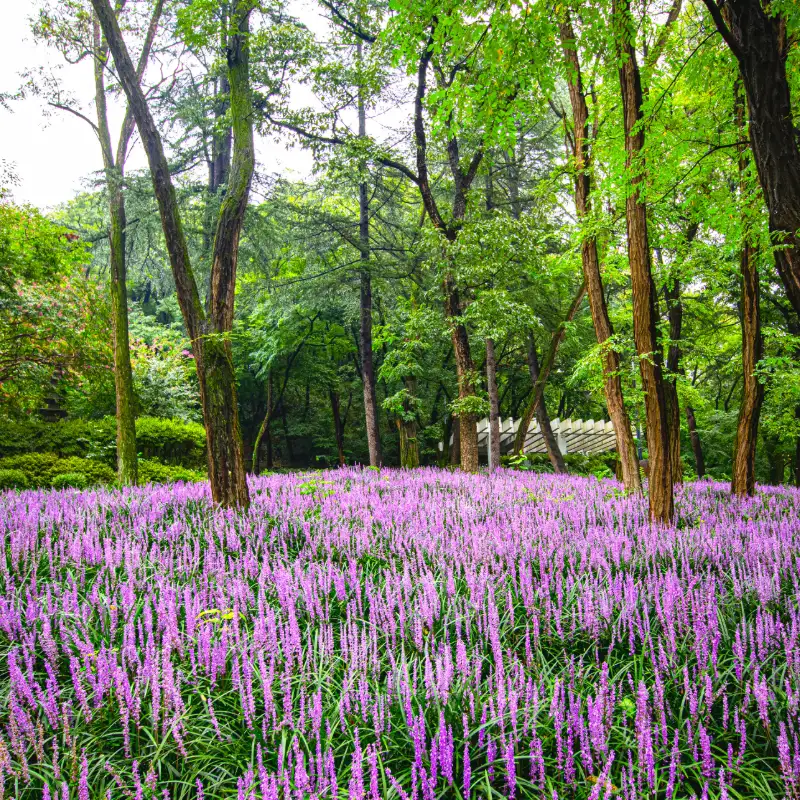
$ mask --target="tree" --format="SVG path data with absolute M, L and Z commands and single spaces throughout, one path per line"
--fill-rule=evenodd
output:
M 769 214 L 769 225 L 773 240 L 775 265 L 795 314 L 800 315 L 800 147 L 793 120 L 790 88 L 786 67 L 790 38 L 787 34 L 786 16 L 781 7 L 755 0 L 730 0 L 725 4 L 712 0 L 703 0 L 719 32 L 738 62 L 747 98 L 750 143 Z
M 95 382 L 111 361 L 105 335 L 108 322 L 107 309 L 95 286 L 84 279 L 83 270 L 87 260 L 87 248 L 78 236 L 32 209 L 17 206 L 5 198 L 0 198 L 0 312 L 0 399 L 6 412 L 30 413 L 42 407 L 45 395 L 55 384 L 57 389 L 79 373 L 91 373 Z
M 630 418 L 625 406 L 620 371 L 620 358 L 613 345 L 614 333 L 607 306 L 600 268 L 597 239 L 589 230 L 582 238 L 581 247 L 582 269 L 597 340 L 602 349 L 602 362 L 605 396 L 609 415 L 614 425 L 616 443 L 624 486 L 628 492 L 641 493 L 641 480 Z M 591 213 L 591 175 L 592 159 L 588 108 L 584 89 L 578 52 L 578 43 L 569 15 L 565 14 L 559 25 L 559 33 L 564 55 L 573 121 L 572 134 L 572 151 L 574 175 L 574 198 L 579 219 L 586 221 Z
M 91 0 L 94 7 L 146 151 L 179 302 L 195 355 L 206 431 L 209 475 L 213 500 L 225 506 L 248 506 L 249 500 L 243 457 L 234 371 L 229 335 L 232 329 L 239 241 L 255 163 L 252 110 L 249 76 L 249 19 L 253 6 L 245 0 L 236 0 L 226 21 L 225 40 L 233 147 L 228 186 L 217 217 L 212 256 L 209 310 L 204 309 L 192 269 L 173 184 L 161 137 L 137 77 L 115 15 L 108 0 Z
M 755 489 L 755 455 L 760 413 L 764 397 L 764 387 L 757 372 L 763 353 L 763 340 L 761 330 L 760 293 L 757 259 L 757 251 L 753 243 L 752 226 L 749 221 L 747 197 L 746 160 L 747 156 L 745 144 L 738 145 L 739 201 L 742 205 L 743 229 L 740 264 L 741 276 L 741 290 L 740 311 L 742 323 L 742 354 L 743 388 L 734 446 L 731 490 L 734 494 L 753 496 Z M 740 140 L 745 134 L 744 101 L 737 81 L 735 104 L 735 114 Z
M 73 114 L 90 125 L 99 142 L 102 156 L 109 217 L 108 238 L 112 333 L 117 426 L 117 469 L 119 482 L 124 485 L 135 485 L 137 481 L 137 452 L 135 426 L 135 397 L 133 389 L 128 323 L 126 248 L 126 217 L 124 187 L 124 172 L 134 124 L 130 106 L 126 108 L 115 148 L 112 143 L 108 112 L 108 95 L 106 80 L 108 52 L 96 17 L 90 20 L 81 3 L 69 2 L 61 5 L 55 12 L 43 8 L 34 26 L 34 32 L 61 50 L 66 60 L 71 62 L 82 59 L 88 54 L 93 60 L 95 122 L 79 111 L 70 99 L 63 96 L 57 85 L 50 80 L 48 88 L 49 104 L 53 107 Z M 157 32 L 163 8 L 163 0 L 156 0 L 146 25 L 136 71 L 137 82 L 141 84 Z
M 663 523 L 671 522 L 674 514 L 673 481 L 669 441 L 669 426 L 662 369 L 662 354 L 657 335 L 656 289 L 653 279 L 646 206 L 642 193 L 644 136 L 642 83 L 634 46 L 634 29 L 628 0 L 613 0 L 612 22 L 615 32 L 622 99 L 626 157 L 629 186 L 626 202 L 628 251 L 633 299 L 633 324 L 645 402 L 649 464 L 649 498 L 651 519 Z

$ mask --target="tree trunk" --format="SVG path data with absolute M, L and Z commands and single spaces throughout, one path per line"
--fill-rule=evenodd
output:
M 475 397 L 474 378 L 474 367 L 471 356 L 468 336 L 465 326 L 459 319 L 461 311 L 459 295 L 451 278 L 445 279 L 445 315 L 450 323 L 455 359 L 460 401 Z M 477 472 L 479 465 L 478 453 L 477 420 L 476 414 L 465 411 L 458 414 L 459 424 L 460 461 L 462 469 L 467 472 Z
M 416 396 L 417 384 L 416 379 L 412 377 L 406 377 L 405 382 L 407 397 L 403 404 L 404 417 L 396 419 L 399 433 L 400 457 L 400 466 L 409 469 L 419 467 L 420 462 L 419 455 L 419 446 L 417 434 L 417 420 L 412 416 L 413 400 Z
M 500 467 L 500 432 L 499 401 L 496 374 L 496 359 L 493 338 L 487 338 L 485 343 L 486 351 L 486 362 L 487 384 L 490 408 L 489 418 L 488 461 L 489 470 L 493 471 Z
M 229 334 L 232 328 L 238 247 L 254 166 L 253 120 L 249 76 L 249 2 L 237 0 L 231 14 L 226 51 L 233 139 L 233 155 L 227 190 L 221 205 L 216 228 L 212 259 L 209 315 L 204 311 L 191 265 L 175 192 L 161 137 L 140 86 L 115 15 L 108 0 L 92 0 L 147 155 L 179 303 L 195 355 L 207 441 L 209 476 L 213 501 L 225 506 L 247 506 L 249 502 L 241 440 L 235 379 Z
M 138 475 L 137 448 L 135 424 L 135 406 L 129 340 L 126 276 L 125 233 L 126 224 L 124 195 L 116 177 L 107 182 L 109 197 L 110 225 L 109 237 L 110 247 L 112 326 L 112 338 L 114 354 L 114 370 L 117 430 L 117 469 L 119 482 L 123 485 L 136 485 Z
M 579 288 L 569 308 L 565 319 L 553 333 L 548 351 L 542 369 L 537 371 L 538 378 L 533 381 L 533 389 L 531 398 L 522 416 L 515 439 L 514 450 L 515 455 L 522 453 L 526 436 L 538 405 L 542 403 L 545 385 L 555 361 L 558 349 L 565 336 L 567 326 L 572 320 L 580 307 L 586 292 L 586 285 L 584 281 Z
M 626 203 L 628 250 L 632 286 L 634 339 L 639 359 L 642 386 L 645 397 L 646 425 L 650 471 L 649 485 L 650 519 L 657 522 L 670 523 L 674 515 L 673 483 L 670 457 L 667 409 L 665 398 L 661 350 L 657 335 L 656 292 L 652 274 L 651 255 L 648 237 L 646 205 L 640 193 L 643 175 L 644 130 L 642 124 L 642 99 L 641 80 L 633 44 L 634 33 L 628 0 L 612 0 L 614 24 L 617 29 L 617 43 L 625 136 L 626 164 L 631 184 Z
M 340 411 L 340 400 L 338 392 L 330 388 L 329 393 L 331 404 L 338 461 L 340 468 L 345 465 L 343 428 Z
M 687 405 L 686 409 L 687 423 L 691 445 L 696 464 L 696 470 L 698 478 L 703 478 L 705 474 L 705 467 L 703 451 L 699 433 L 697 430 L 694 410 L 691 406 Z
M 103 157 L 109 213 L 110 286 L 114 367 L 117 459 L 117 474 L 120 485 L 136 485 L 138 476 L 137 446 L 135 424 L 135 403 L 130 353 L 126 276 L 126 221 L 123 176 L 125 156 L 130 135 L 123 122 L 116 162 L 112 146 L 108 119 L 104 69 L 108 51 L 103 42 L 98 19 L 94 17 L 94 41 L 97 54 L 95 61 L 95 104 L 98 123 L 97 131 Z M 147 38 L 141 57 L 147 61 L 152 36 Z M 156 15 L 150 28 L 158 23 Z
M 270 427 L 273 411 L 273 381 L 271 370 L 268 374 L 266 400 L 266 414 L 258 431 L 256 437 L 253 447 L 252 462 L 252 473 L 256 475 L 260 474 L 260 455 L 261 443 L 265 434 L 267 438 L 268 449 L 267 468 L 271 470 L 272 466 L 271 440 Z
M 759 283 L 754 251 L 749 243 L 744 243 L 741 254 L 742 294 L 741 312 L 742 316 L 742 350 L 743 390 L 735 440 L 731 491 L 737 495 L 753 496 L 755 489 L 755 458 L 760 412 L 764 396 L 764 387 L 754 372 L 762 356 L 763 347 L 760 320 Z
M 567 474 L 567 469 L 563 457 L 552 429 L 550 419 L 546 409 L 543 392 L 536 403 L 534 410 L 536 417 L 543 435 L 548 456 L 556 474 Z M 531 381 L 534 387 L 540 382 L 540 371 L 537 352 L 533 336 L 529 333 L 527 343 L 527 357 Z
M 747 96 L 750 144 L 769 214 L 769 225 L 774 243 L 781 245 L 774 250 L 776 268 L 796 314 L 800 316 L 800 149 L 794 125 L 789 83 L 786 70 L 788 42 L 785 20 L 759 0 L 729 0 L 720 8 L 715 0 L 704 0 L 718 29 L 737 59 Z
M 376 388 L 372 336 L 372 292 L 370 262 L 369 216 L 368 186 L 365 179 L 366 165 L 362 163 L 359 167 L 361 179 L 359 183 L 359 242 L 361 263 L 360 276 L 360 336 L 361 366 L 363 386 L 366 430 L 370 463 L 374 467 L 379 467 L 382 463 L 382 456 Z M 361 139 L 366 139 L 366 113 L 363 87 L 358 88 L 358 134 Z M 357 61 L 361 63 L 362 45 L 360 40 L 357 44 Z
M 602 280 L 596 237 L 590 233 L 583 237 L 581 251 L 582 265 L 592 318 L 598 342 L 601 346 L 604 389 L 609 416 L 614 426 L 616 444 L 623 484 L 627 492 L 640 493 L 642 488 L 631 421 L 624 403 L 619 356 L 610 343 L 614 332 L 608 312 Z M 575 34 L 567 17 L 560 25 L 560 34 L 565 57 L 568 67 L 568 84 L 574 123 L 573 141 L 575 199 L 579 219 L 584 219 L 591 211 L 591 160 L 588 119 L 588 109 L 583 88 Z
M 763 341 L 761 331 L 759 281 L 755 250 L 750 243 L 751 236 L 745 210 L 744 215 L 744 240 L 740 257 L 741 285 L 741 303 L 743 388 L 734 446 L 731 491 L 736 495 L 751 496 L 755 493 L 755 459 L 760 412 L 764 397 L 764 386 L 758 379 L 755 372 L 763 353 Z M 744 147 L 739 146 L 739 168 L 740 202 L 746 202 L 746 155 Z M 740 137 L 745 133 L 744 104 L 737 90 L 736 103 L 737 125 Z

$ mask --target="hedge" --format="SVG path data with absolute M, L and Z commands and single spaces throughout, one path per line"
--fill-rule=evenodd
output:
M 91 458 L 113 467 L 116 459 L 116 420 L 112 416 L 99 420 L 70 419 L 57 422 L 45 422 L 38 419 L 16 420 L 1 420 L 0 425 L 0 458 L 32 453 L 54 454 L 62 458 L 70 457 Z M 137 449 L 141 457 L 195 469 L 205 467 L 205 433 L 202 425 L 175 420 L 149 417 L 136 419 Z
M 115 483 L 116 472 L 104 462 L 72 456 L 64 458 L 54 453 L 28 453 L 28 454 L 13 456 L 0 459 L 0 470 L 13 470 L 22 472 L 29 488 L 54 486 L 54 479 L 58 476 L 80 473 L 85 476 L 87 485 Z
M 67 487 L 84 488 L 93 485 L 103 484 L 112 485 L 116 483 L 116 475 L 114 469 L 99 461 L 72 456 L 64 459 L 55 454 L 31 453 L 23 455 L 0 458 L 0 490 L 15 488 L 63 488 Z M 206 480 L 207 476 L 204 472 L 180 466 L 164 464 L 154 459 L 140 459 L 138 467 L 140 486 L 150 483 L 195 482 Z

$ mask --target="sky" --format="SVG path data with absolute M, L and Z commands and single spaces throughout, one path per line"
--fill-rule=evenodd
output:
M 50 109 L 37 97 L 27 97 L 21 100 L 9 100 L 9 110 L 0 106 L 0 181 L 5 168 L 11 168 L 18 181 L 11 189 L 13 199 L 20 203 L 28 203 L 43 209 L 51 209 L 70 200 L 79 192 L 91 187 L 102 164 L 98 142 L 87 123 L 67 113 Z M 14 94 L 24 82 L 22 72 L 42 67 L 57 74 L 65 89 L 81 101 L 87 116 L 92 117 L 93 76 L 91 63 L 87 60 L 76 65 L 66 65 L 57 52 L 35 41 L 30 31 L 30 19 L 37 7 L 36 0 L 4 0 L 0 22 L 0 94 Z M 312 162 L 310 153 L 282 142 L 260 137 L 257 142 L 257 156 L 261 172 L 280 173 L 300 178 L 310 174 Z M 127 170 L 145 168 L 147 159 L 137 141 L 127 161 Z M 119 103 L 111 112 L 111 125 L 121 119 L 122 109 Z

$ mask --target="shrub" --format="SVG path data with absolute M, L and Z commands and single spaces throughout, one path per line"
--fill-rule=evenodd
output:
M 84 489 L 89 486 L 89 479 L 84 473 L 78 472 L 73 473 L 65 473 L 54 476 L 52 480 L 52 487 L 56 489 L 73 488 Z
M 74 456 L 63 458 L 54 453 L 28 453 L 28 454 L 13 456 L 0 459 L 0 469 L 9 470 L 17 470 L 24 474 L 28 486 L 35 487 L 52 487 L 55 477 L 60 475 L 80 473 L 85 476 L 89 484 L 108 483 L 113 483 L 116 479 L 115 471 L 106 464 L 99 461 Z
M 616 456 L 615 450 L 607 453 L 589 455 L 574 453 L 564 454 L 564 461 L 569 473 L 584 476 L 593 475 L 599 478 L 615 476 Z M 546 453 L 532 453 L 518 456 L 504 456 L 501 460 L 502 465 L 510 468 L 543 473 L 553 472 L 553 468 Z
M 24 472 L 18 469 L 0 469 L 0 490 L 17 488 L 24 489 L 28 487 L 28 483 L 27 478 Z
M 170 483 L 179 481 L 190 482 L 199 482 L 207 479 L 207 475 L 202 471 L 190 469 L 180 466 L 164 464 L 156 460 L 139 460 L 138 471 L 139 484 L 144 485 L 150 483 Z
M 137 450 L 146 459 L 157 459 L 163 463 L 181 465 L 185 467 L 203 467 L 205 463 L 205 431 L 202 425 L 192 422 L 185 422 L 178 420 L 149 417 L 143 417 L 136 420 Z
M 112 468 L 116 462 L 116 421 L 113 416 L 98 420 L 72 419 L 46 423 L 40 419 L 4 420 L 0 429 L 0 458 L 33 453 L 55 455 L 59 457 L 80 457 L 102 462 Z M 138 452 L 145 458 L 192 468 L 202 468 L 205 464 L 205 434 L 203 426 L 192 422 L 141 416 L 136 422 Z

